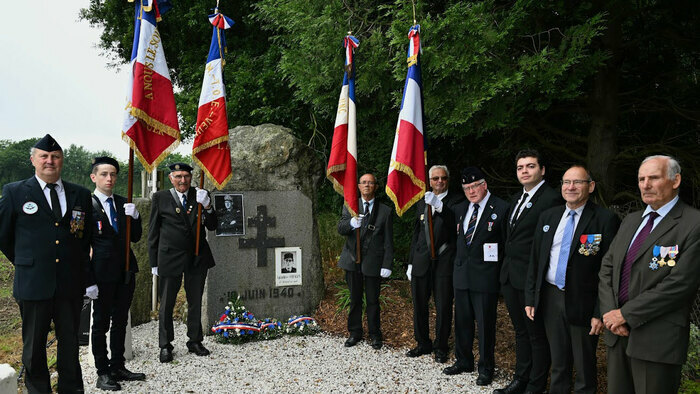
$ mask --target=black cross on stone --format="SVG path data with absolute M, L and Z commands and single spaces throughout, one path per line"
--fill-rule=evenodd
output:
M 256 238 L 239 238 L 239 249 L 250 248 L 257 248 L 257 267 L 265 267 L 267 264 L 267 248 L 281 247 L 285 246 L 285 242 L 284 238 L 267 238 L 267 227 L 276 227 L 276 218 L 267 216 L 267 205 L 261 205 L 257 207 L 257 215 L 254 217 L 249 217 L 247 227 L 256 227 L 257 231 Z

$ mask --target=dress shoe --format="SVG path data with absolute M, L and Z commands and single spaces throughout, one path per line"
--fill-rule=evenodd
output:
M 519 394 L 524 393 L 525 389 L 527 385 L 527 382 L 517 379 L 513 379 L 507 387 L 500 389 L 494 390 L 493 394 Z
M 109 374 L 103 374 L 99 375 L 96 383 L 96 387 L 102 390 L 111 391 L 117 391 L 121 390 L 120 384 L 115 381 Z
M 476 385 L 481 386 L 486 386 L 491 384 L 493 380 L 493 375 L 480 374 L 479 375 L 476 381 Z
M 122 367 L 111 371 L 112 378 L 117 381 L 143 381 L 146 377 L 144 373 L 138 373 L 132 372 L 125 368 L 126 367 Z
M 447 352 L 440 350 L 435 350 L 435 353 L 434 358 L 437 363 L 443 363 L 447 362 L 448 358 Z
M 371 347 L 376 350 L 377 350 L 381 349 L 383 345 L 382 340 L 383 339 L 377 338 L 373 338 L 371 341 Z
M 432 351 L 418 346 L 414 348 L 409 350 L 405 355 L 412 358 L 422 356 L 420 355 L 430 354 Z
M 172 349 L 166 347 L 161 349 L 159 358 L 161 363 L 164 363 L 171 362 L 173 359 Z
M 355 337 L 350 337 L 345 341 L 344 346 L 346 347 L 350 347 L 354 346 L 362 340 L 361 338 Z
M 447 375 L 453 375 L 460 374 L 466 372 L 473 372 L 473 367 L 471 368 L 459 365 L 455 363 L 454 365 L 447 367 L 443 369 L 443 373 Z
M 210 355 L 210 351 L 203 346 L 200 342 L 196 342 L 192 343 L 187 343 L 188 352 L 193 353 L 194 353 L 198 356 L 205 356 Z

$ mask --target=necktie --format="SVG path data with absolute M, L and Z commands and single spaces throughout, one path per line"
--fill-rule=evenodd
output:
M 183 194 L 182 197 L 182 205 L 184 210 L 188 209 L 187 208 L 187 198 L 186 194 Z
M 116 233 L 118 231 L 117 214 L 114 206 L 112 197 L 108 197 L 106 200 L 107 204 L 109 205 L 109 209 L 111 224 Z
M 475 227 L 477 222 L 479 206 L 478 204 L 474 204 L 473 207 L 473 212 L 468 224 L 467 230 L 465 234 L 465 238 L 467 242 L 467 245 L 471 245 L 475 231 Z
M 364 202 L 364 214 L 365 214 L 362 225 L 363 227 L 367 227 L 369 220 L 370 211 L 369 208 L 369 202 Z
M 576 211 L 570 210 L 568 215 L 569 217 L 565 226 L 562 240 L 559 255 L 555 278 L 555 284 L 558 288 L 563 290 L 565 286 L 566 272 L 568 260 L 574 232 Z
M 620 306 L 624 305 L 628 300 L 628 294 L 631 269 L 633 263 L 636 259 L 642 245 L 652 230 L 654 221 L 659 215 L 659 214 L 653 211 L 649 213 L 647 222 L 640 232 L 636 236 L 626 254 L 621 272 L 619 291 L 618 296 Z
M 51 204 L 53 213 L 56 219 L 59 220 L 62 218 L 62 211 L 56 188 L 59 185 L 52 183 L 47 183 L 47 187 L 51 189 L 50 194 Z
M 524 193 L 521 198 L 520 202 L 515 211 L 511 219 L 510 225 L 513 226 L 519 216 L 521 208 L 522 208 L 529 195 L 528 193 Z

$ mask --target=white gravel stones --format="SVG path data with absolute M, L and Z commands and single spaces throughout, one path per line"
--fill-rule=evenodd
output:
M 174 362 L 162 364 L 158 359 L 157 320 L 132 328 L 134 358 L 125 365 L 130 371 L 146 373 L 145 382 L 121 382 L 123 392 L 154 393 L 170 392 L 175 393 L 256 392 L 433 392 L 490 393 L 508 382 L 499 375 L 490 386 L 475 386 L 476 372 L 450 376 L 442 375 L 442 369 L 451 363 L 438 364 L 428 355 L 412 359 L 405 356 L 406 349 L 392 349 L 385 347 L 378 351 L 372 349 L 366 341 L 351 348 L 344 348 L 345 339 L 325 334 L 304 337 L 286 336 L 278 339 L 235 345 L 219 344 L 210 336 L 205 337 L 204 344 L 211 352 L 211 356 L 199 357 L 186 351 L 186 326 L 175 322 Z M 92 355 L 87 347 L 81 347 L 81 363 L 86 393 L 103 392 L 95 387 L 96 375 L 94 367 L 89 365 L 88 360 Z

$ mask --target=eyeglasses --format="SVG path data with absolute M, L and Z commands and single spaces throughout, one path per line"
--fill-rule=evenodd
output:
M 369 181 L 363 181 L 358 183 L 361 185 L 375 185 L 376 183 L 377 182 Z
M 485 183 L 485 181 L 483 180 L 471 186 L 467 185 L 462 185 L 463 190 L 470 191 L 475 190 Z
M 434 176 L 429 179 L 435 182 L 439 180 L 446 181 L 448 180 L 448 176 Z
M 186 174 L 184 175 L 173 175 L 172 177 L 175 179 L 179 180 L 185 178 L 183 179 L 188 179 L 192 178 L 192 175 L 190 174 Z
M 572 185 L 572 184 L 577 187 L 581 186 L 590 182 L 592 182 L 588 180 L 562 180 L 561 183 L 562 186 L 567 187 Z

